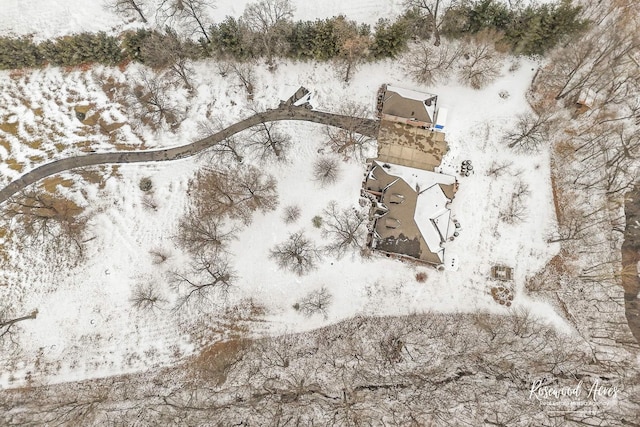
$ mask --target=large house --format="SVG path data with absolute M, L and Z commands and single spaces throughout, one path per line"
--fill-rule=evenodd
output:
M 372 248 L 384 252 L 402 255 L 433 264 L 442 264 L 444 260 L 444 244 L 456 230 L 452 222 L 449 206 L 457 188 L 456 178 L 449 175 L 392 164 L 378 162 L 373 160 L 365 179 L 364 190 L 373 203 L 374 226 L 372 233 Z
M 378 95 L 378 110 L 381 120 L 380 132 L 378 136 L 379 149 L 378 158 L 371 161 L 363 185 L 363 194 L 372 201 L 372 211 L 373 225 L 370 238 L 371 247 L 380 252 L 406 257 L 423 262 L 440 265 L 445 261 L 444 243 L 453 237 L 456 227 L 451 218 L 450 203 L 454 197 L 458 184 L 454 176 L 441 173 L 437 169 L 447 148 L 443 133 L 435 131 L 434 127 L 437 121 L 436 96 L 384 84 Z

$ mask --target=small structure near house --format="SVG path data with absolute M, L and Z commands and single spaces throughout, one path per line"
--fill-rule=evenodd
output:
M 507 266 L 501 265 L 496 265 L 491 267 L 491 278 L 502 281 L 513 281 L 513 268 Z
M 584 106 L 590 109 L 593 105 L 596 97 L 596 93 L 591 89 L 584 89 L 580 91 L 580 92 L 577 99 L 577 104 L 580 106 Z
M 436 131 L 443 132 L 445 127 L 448 113 L 448 111 L 446 108 L 440 107 L 437 111 L 435 123 L 434 128 Z
M 383 85 L 378 93 L 377 104 L 378 112 L 381 119 L 427 128 L 433 127 L 435 119 L 437 96 L 435 95 L 389 85 Z
M 310 91 L 304 87 L 301 86 L 288 100 L 281 102 L 281 106 L 304 106 L 310 101 L 311 95 Z
M 576 102 L 576 113 L 581 114 L 592 108 L 596 99 L 596 93 L 591 89 L 582 89 L 579 93 Z

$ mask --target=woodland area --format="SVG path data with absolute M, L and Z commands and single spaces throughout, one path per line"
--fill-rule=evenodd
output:
M 9 391 L 0 396 L 0 419 L 5 426 L 66 425 L 76 423 L 87 425 L 173 425 L 180 426 L 203 425 L 379 425 L 402 426 L 440 425 L 556 426 L 577 425 L 633 425 L 640 408 L 638 375 L 631 360 L 614 362 L 593 359 L 587 346 L 581 339 L 559 334 L 523 313 L 513 312 L 511 316 L 419 314 L 400 318 L 357 318 L 306 334 L 286 335 L 257 341 L 237 339 L 219 343 L 181 365 L 159 371 L 83 382 Z M 580 379 L 586 384 L 579 407 L 570 408 L 576 412 L 530 397 L 531 383 L 542 378 L 554 378 L 548 385 L 573 388 Z M 585 399 L 589 387 L 595 382 L 610 384 L 613 377 L 625 397 Z

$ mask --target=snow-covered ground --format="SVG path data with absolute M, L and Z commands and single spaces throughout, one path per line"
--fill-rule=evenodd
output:
M 114 2 L 110 0 L 1 0 L 2 14 L 0 18 L 0 35 L 32 35 L 36 41 L 83 31 L 92 32 L 98 31 L 119 32 L 128 29 L 144 26 L 139 20 L 128 18 L 124 20 L 108 5 Z M 343 15 L 350 19 L 373 26 L 381 18 L 392 20 L 403 11 L 403 0 L 321 0 L 317 2 L 305 0 L 291 0 L 294 10 L 294 19 L 303 20 L 322 19 L 338 15 Z M 205 11 L 211 21 L 218 22 L 229 16 L 240 17 L 244 11 L 247 4 L 255 3 L 255 0 L 211 0 Z M 163 24 L 155 19 L 155 11 L 160 0 L 152 0 L 141 3 L 151 26 L 158 25 L 162 28 Z M 501 0 L 505 3 L 513 4 L 546 3 L 554 0 Z
M 312 179 L 310 167 L 321 151 L 328 151 L 322 126 L 309 123 L 282 123 L 282 129 L 292 136 L 293 144 L 286 163 L 261 165 L 278 179 L 279 206 L 274 212 L 257 215 L 231 246 L 239 278 L 228 303 L 211 306 L 213 317 L 237 303 L 250 299 L 266 309 L 262 322 L 250 323 L 248 333 L 255 335 L 307 330 L 357 315 L 386 315 L 433 311 L 452 313 L 481 311 L 503 313 L 507 310 L 494 301 L 489 291 L 496 283 L 488 279 L 491 264 L 504 264 L 515 268 L 513 308 L 525 308 L 566 332 L 570 328 L 547 302 L 529 299 L 522 291 L 525 281 L 553 256 L 557 248 L 546 244 L 546 238 L 555 225 L 550 185 L 548 153 L 519 157 L 506 150 L 499 137 L 527 107 L 524 94 L 538 65 L 524 60 L 515 71 L 504 70 L 504 76 L 480 92 L 455 84 L 421 88 L 407 79 L 396 61 L 363 65 L 348 86 L 341 82 L 330 64 L 280 63 L 274 73 L 258 67 L 255 100 L 251 105 L 238 82 L 220 76 L 210 62 L 198 64 L 195 77 L 197 91 L 188 103 L 180 92 L 174 100 L 188 107 L 187 118 L 175 134 L 139 130 L 135 135 L 129 122 L 123 126 L 117 142 L 138 146 L 175 146 L 198 137 L 198 122 L 218 119 L 228 125 L 251 114 L 249 108 L 272 108 L 302 85 L 314 92 L 314 104 L 321 110 L 338 111 L 345 102 L 353 101 L 373 107 L 377 88 L 385 82 L 438 94 L 440 104 L 448 106 L 447 138 L 450 148 L 441 169 L 455 175 L 461 160 L 472 159 L 476 174 L 463 178 L 452 206 L 453 215 L 462 225 L 461 235 L 446 248 L 459 259 L 459 270 L 438 272 L 428 267 L 418 267 L 376 256 L 366 260 L 348 255 L 342 260 L 325 258 L 318 269 L 303 277 L 278 269 L 267 253 L 291 232 L 302 230 L 320 246 L 322 238 L 310 221 L 333 200 L 342 207 L 357 206 L 365 165 L 354 161 L 343 164 L 338 183 L 321 189 Z M 188 183 L 195 171 L 206 163 L 206 155 L 165 164 L 123 165 L 107 179 L 104 189 L 82 180 L 71 188 L 60 188 L 92 212 L 88 260 L 75 269 L 56 272 L 29 250 L 13 254 L 14 268 L 2 272 L 2 297 L 12 302 L 18 312 L 38 310 L 38 318 L 20 323 L 17 354 L 0 354 L 0 387 L 67 381 L 141 370 L 172 362 L 229 333 L 229 325 L 218 325 L 201 312 L 174 313 L 168 308 L 151 314 L 137 311 L 130 302 L 132 288 L 139 283 L 155 283 L 169 301 L 173 294 L 167 277 L 169 270 L 183 268 L 189 259 L 174 243 L 175 226 L 188 202 Z M 0 107 L 2 119 L 26 124 L 4 152 L 0 145 L 0 175 L 13 179 L 21 173 L 3 160 L 10 158 L 23 163 L 23 172 L 42 162 L 75 153 L 76 136 L 87 138 L 92 149 L 104 151 L 116 149 L 107 136 L 78 126 L 72 107 L 85 103 L 115 121 L 126 120 L 126 108 L 105 96 L 97 77 L 107 75 L 120 82 L 138 75 L 136 65 L 124 71 L 99 69 L 86 73 L 48 69 L 17 75 L 7 72 L 0 74 L 0 88 L 15 88 L 29 103 L 7 100 Z M 299 18 L 346 13 L 355 19 L 370 20 L 392 8 L 387 1 L 362 2 L 327 1 L 318 12 L 308 2 L 297 1 Z M 291 307 L 300 297 L 324 285 L 334 297 L 326 317 L 304 317 Z M 524 198 L 528 216 L 521 224 L 507 225 L 498 217 L 519 181 L 527 184 L 531 193 Z M 54 19 L 42 30 L 19 23 L 15 31 L 57 34 L 82 28 L 68 23 L 67 28 Z M 138 186 L 140 178 L 149 176 L 153 180 L 156 210 L 148 209 Z M 494 161 L 512 161 L 508 173 L 494 179 L 484 173 Z M 284 206 L 299 205 L 303 211 L 297 222 L 288 225 L 281 219 Z M 237 13 L 243 2 L 217 4 L 221 13 Z M 155 264 L 151 252 L 160 249 L 170 255 L 165 263 Z M 74 2 L 55 1 L 41 13 L 56 14 L 59 8 Z M 45 140 L 33 148 L 19 142 L 44 133 Z M 416 282 L 415 273 L 423 271 L 429 275 L 425 283 Z M 12 18 L 2 18 L 0 32 L 7 32 Z M 99 18 L 89 30 L 103 28 Z M 500 91 L 508 91 L 509 97 L 499 97 Z M 54 141 L 63 146 L 53 151 Z M 41 116 L 32 112 L 42 107 Z
M 106 5 L 114 2 L 107 0 L 1 0 L 2 14 L 0 21 L 0 35 L 33 35 L 36 41 L 83 31 L 92 32 L 98 31 L 117 32 L 130 28 L 142 27 L 141 21 L 130 20 L 126 22 Z M 319 3 L 305 0 L 291 0 L 295 10 L 294 19 L 309 20 L 321 19 L 341 14 L 353 20 L 373 25 L 381 18 L 393 19 L 401 10 L 402 0 L 353 0 L 349 1 L 333 0 L 323 0 Z M 204 10 L 214 22 L 221 21 L 226 16 L 241 16 L 247 4 L 255 2 L 251 0 L 221 0 L 209 2 L 213 6 Z M 143 9 L 150 18 L 149 25 L 155 25 L 155 6 L 159 1 L 146 2 L 147 7 Z

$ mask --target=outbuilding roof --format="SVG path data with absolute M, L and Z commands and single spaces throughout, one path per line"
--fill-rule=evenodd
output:
M 435 95 L 389 85 L 387 85 L 383 100 L 382 111 L 383 114 L 394 116 L 406 119 L 410 119 L 429 124 L 432 124 L 434 121 L 437 96 Z

